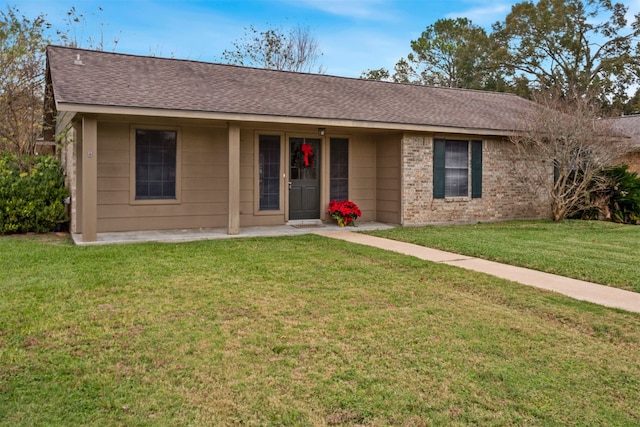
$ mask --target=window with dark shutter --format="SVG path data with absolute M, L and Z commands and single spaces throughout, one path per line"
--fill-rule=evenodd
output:
M 434 185 L 433 192 L 433 197 L 437 199 L 445 198 L 445 150 L 446 140 L 434 140 L 434 155 L 433 164 L 434 168 L 433 173 L 433 181 Z
M 469 178 L 468 174 L 469 170 L 469 146 L 467 141 L 446 141 L 445 148 L 445 197 L 468 197 L 469 193 L 468 190 Z
M 472 170 L 471 175 L 471 181 L 472 185 L 471 196 L 473 198 L 482 198 L 482 147 L 483 143 L 479 140 L 472 141 L 471 158 L 471 166 Z
M 482 141 L 477 140 L 471 141 L 454 140 L 434 139 L 433 174 L 433 197 L 437 199 L 452 197 L 469 197 L 469 182 L 471 181 L 471 197 L 478 198 L 482 196 Z M 471 172 L 471 180 L 468 178 Z

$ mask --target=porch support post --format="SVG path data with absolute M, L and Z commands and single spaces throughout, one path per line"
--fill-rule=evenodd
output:
M 240 130 L 238 126 L 233 124 L 228 124 L 228 138 L 229 158 L 228 164 L 229 170 L 228 175 L 229 179 L 228 198 L 228 235 L 239 235 L 240 227 Z
M 82 238 L 83 242 L 95 242 L 97 239 L 97 120 L 94 118 L 83 117 L 82 122 L 82 217 Z

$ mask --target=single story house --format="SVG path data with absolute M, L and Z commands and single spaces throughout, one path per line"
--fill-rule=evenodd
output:
M 536 104 L 511 94 L 422 86 L 150 57 L 50 46 L 47 50 L 47 90 L 48 116 L 60 140 L 66 141 L 62 155 L 71 194 L 71 230 L 84 242 L 96 241 L 98 233 L 140 230 L 226 228 L 229 234 L 238 234 L 242 227 L 286 224 L 302 220 L 332 221 L 325 212 L 330 199 L 351 199 L 362 209 L 362 220 L 407 225 L 550 217 L 549 205 L 521 179 L 527 166 L 516 161 L 508 137 L 520 128 L 523 118 L 535 112 Z

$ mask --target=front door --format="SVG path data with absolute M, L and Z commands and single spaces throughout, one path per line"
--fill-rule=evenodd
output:
M 289 138 L 289 162 L 290 168 L 289 175 L 290 179 L 289 186 L 289 220 L 316 219 L 320 219 L 320 153 L 321 139 L 317 138 Z

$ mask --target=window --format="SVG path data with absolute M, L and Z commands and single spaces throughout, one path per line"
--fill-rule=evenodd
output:
M 258 165 L 259 169 L 259 210 L 280 210 L 280 198 L 281 144 L 279 135 L 260 135 L 258 151 L 259 155 L 259 161 Z
M 150 130 L 136 129 L 135 134 L 135 200 L 176 200 L 177 140 L 177 131 L 171 130 Z
M 349 168 L 349 152 L 348 139 L 342 138 L 331 138 L 330 143 L 330 200 L 348 200 Z
M 470 197 L 469 184 L 471 184 L 471 198 L 479 198 L 482 194 L 482 141 L 447 140 L 438 139 L 434 141 L 434 181 L 433 198 Z
M 468 196 L 468 175 L 469 165 L 468 161 L 469 155 L 467 141 L 445 141 L 445 197 L 464 197 Z

